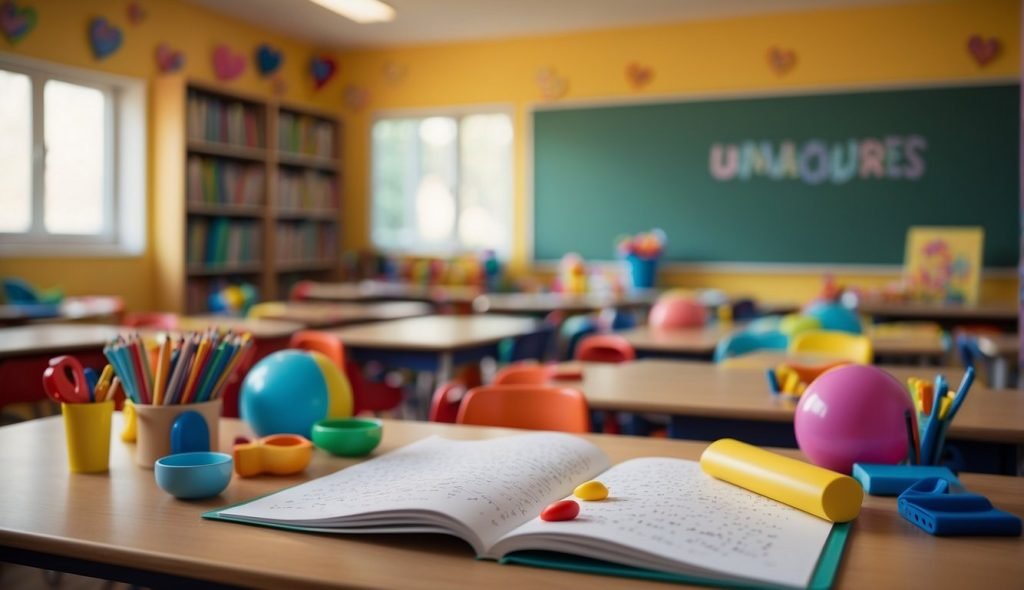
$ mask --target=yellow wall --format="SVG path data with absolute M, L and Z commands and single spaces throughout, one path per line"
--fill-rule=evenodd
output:
M 368 89 L 371 105 L 363 110 L 346 109 L 346 213 L 345 242 L 348 247 L 369 246 L 368 150 L 370 118 L 373 110 L 492 103 L 513 105 L 516 115 L 516 236 L 514 268 L 523 268 L 527 254 L 528 146 L 525 140 L 531 106 L 542 101 L 536 81 L 537 70 L 552 67 L 569 82 L 563 101 L 724 91 L 758 92 L 789 88 L 810 88 L 1016 77 L 1020 72 L 1019 41 L 1020 6 L 1018 0 L 962 0 L 784 14 L 639 27 L 540 37 L 345 53 L 344 82 Z M 776 299 L 809 298 L 820 286 L 819 275 L 745 275 L 693 272 L 668 275 L 672 284 L 715 287 Z M 965 49 L 968 36 L 977 33 L 1000 38 L 1003 44 L 1003 56 L 983 69 L 973 62 Z M 776 76 L 766 64 L 767 49 L 777 45 L 798 52 L 798 66 L 785 76 Z M 625 65 L 634 61 L 655 68 L 655 78 L 643 91 L 633 91 L 624 78 Z M 1012 300 L 1015 296 L 1015 279 L 985 280 L 982 297 Z M 873 287 L 892 280 L 895 276 L 839 276 L 839 280 Z M 397 83 L 384 73 L 388 67 L 406 72 Z
M 265 42 L 284 52 L 284 62 L 278 74 L 288 87 L 285 99 L 303 105 L 339 110 L 341 84 L 335 79 L 318 92 L 314 92 L 307 65 L 316 48 L 224 17 L 178 0 L 138 0 L 147 16 L 139 25 L 129 24 L 127 14 L 128 0 L 17 0 L 18 6 L 35 6 L 39 22 L 31 33 L 14 46 L 4 40 L 0 42 L 0 50 L 74 66 L 152 80 L 158 75 L 153 56 L 156 45 L 164 42 L 186 54 L 185 75 L 198 80 L 215 82 L 210 56 L 216 43 L 226 43 L 237 53 L 252 56 L 256 46 Z M 0 276 L 16 275 L 42 287 L 60 286 L 69 294 L 113 293 L 123 295 L 129 309 L 146 309 L 155 304 L 155 268 L 153 257 L 153 203 L 149 202 L 149 242 L 145 253 L 139 257 L 116 258 L 0 258 Z M 102 16 L 123 31 L 123 44 L 117 52 L 100 62 L 93 58 L 87 36 L 88 23 L 93 16 Z M 224 86 L 253 94 L 272 96 L 271 81 L 260 78 L 250 58 L 245 73 Z M 152 195 L 152 163 L 150 159 L 148 195 Z M 153 142 L 160 139 L 149 135 L 151 155 Z

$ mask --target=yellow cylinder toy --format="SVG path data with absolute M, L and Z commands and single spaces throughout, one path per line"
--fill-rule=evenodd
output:
M 98 473 L 108 471 L 112 416 L 114 405 L 112 399 L 103 402 L 91 403 L 61 403 L 65 430 L 69 467 L 72 472 L 81 473 Z
M 733 439 L 721 439 L 709 445 L 702 454 L 700 461 L 703 471 L 709 475 L 822 518 L 834 522 L 847 522 L 858 516 L 863 498 L 863 489 L 857 481 L 848 476 L 804 462 L 764 450 Z

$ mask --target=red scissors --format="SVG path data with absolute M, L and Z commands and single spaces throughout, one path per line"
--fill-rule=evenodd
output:
M 43 374 L 43 384 L 46 394 L 54 401 L 60 403 L 88 403 L 90 399 L 89 385 L 82 366 L 76 358 L 69 356 L 60 356 L 51 359 Z

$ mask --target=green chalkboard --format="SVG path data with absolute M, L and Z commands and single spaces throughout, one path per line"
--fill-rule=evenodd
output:
M 616 236 L 662 227 L 669 236 L 668 261 L 713 262 L 902 264 L 907 228 L 913 225 L 979 225 L 985 227 L 985 267 L 1016 266 L 1018 255 L 1019 85 L 988 85 L 588 107 L 539 109 L 533 113 L 534 155 L 534 259 L 553 260 L 572 250 L 592 259 L 611 259 Z

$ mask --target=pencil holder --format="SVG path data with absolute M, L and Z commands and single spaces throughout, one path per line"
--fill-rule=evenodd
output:
M 62 403 L 61 406 L 65 430 L 68 458 L 70 471 L 78 473 L 100 473 L 108 471 L 112 416 L 114 405 L 112 399 L 104 402 L 94 403 Z
M 136 423 L 136 462 L 138 466 L 153 469 L 155 461 L 171 453 L 171 430 L 173 422 L 182 414 L 190 411 L 199 413 L 206 422 L 209 431 L 210 451 L 217 451 L 219 444 L 219 418 L 221 414 L 222 402 L 219 398 L 211 401 L 192 404 L 170 405 L 161 405 L 139 404 L 135 405 Z

